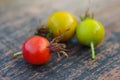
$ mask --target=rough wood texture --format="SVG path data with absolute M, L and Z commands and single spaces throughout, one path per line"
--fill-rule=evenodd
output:
M 12 55 L 16 52 L 21 50 L 21 46 L 24 40 L 30 36 L 33 35 L 34 31 L 39 25 L 40 23 L 44 23 L 49 15 L 53 12 L 57 10 L 65 10 L 73 13 L 77 18 L 80 13 L 80 11 L 82 15 L 86 9 L 88 4 L 88 0 L 0 0 L 0 80 L 120 80 L 120 27 L 120 0 L 96 0 L 92 1 L 92 3 L 90 7 L 90 10 L 94 12 L 95 14 L 96 19 L 102 22 L 105 27 L 106 31 L 106 36 L 103 42 L 95 49 L 97 54 L 95 60 L 91 60 L 90 50 L 87 48 L 82 46 L 74 39 L 69 42 L 68 43 L 69 47 L 73 45 L 72 50 L 69 54 L 69 58 L 67 58 L 63 57 L 61 61 L 57 62 L 57 55 L 53 53 L 53 56 L 51 60 L 47 64 L 40 66 L 34 66 L 27 63 L 22 57 L 23 56 L 16 58 L 18 59 L 12 59 Z M 32 29 L 32 33 L 28 31 Z

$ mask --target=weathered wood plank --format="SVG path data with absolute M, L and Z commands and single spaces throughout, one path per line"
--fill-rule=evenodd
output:
M 85 10 L 86 10 L 88 5 L 88 1 L 86 0 L 33 0 L 4 0 L 0 0 L 0 80 L 38 80 L 36 79 L 43 80 L 120 80 L 120 44 L 119 46 L 120 40 L 120 22 L 119 24 L 120 18 L 120 0 L 93 0 L 90 6 L 90 10 L 94 12 L 95 14 L 96 19 L 102 22 L 105 27 L 106 31 L 106 36 L 104 41 L 97 47 L 96 48 L 96 58 L 95 60 L 91 60 L 90 50 L 87 48 L 79 44 L 76 40 L 77 39 L 72 39 L 71 41 L 67 42 L 69 48 L 72 48 L 72 51 L 67 54 L 69 54 L 69 58 L 62 57 L 62 60 L 58 61 L 57 60 L 57 55 L 53 54 L 53 56 L 51 60 L 46 64 L 41 66 L 34 66 L 27 63 L 21 56 L 16 59 L 12 59 L 13 52 L 14 53 L 20 50 L 21 50 L 21 46 L 24 40 L 30 36 L 33 35 L 34 31 L 40 24 L 41 23 L 45 23 L 45 22 L 47 18 L 50 14 L 51 13 L 57 10 L 65 10 L 70 12 L 74 14 L 78 18 L 79 13 L 83 14 Z M 32 33 L 28 31 L 32 29 Z

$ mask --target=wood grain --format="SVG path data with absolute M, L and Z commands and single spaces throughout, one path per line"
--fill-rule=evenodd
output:
M 74 37 L 71 41 L 67 42 L 68 46 L 71 50 L 72 51 L 67 54 L 69 54 L 69 58 L 65 58 L 64 55 L 61 60 L 57 62 L 57 55 L 53 54 L 51 59 L 47 64 L 39 66 L 30 65 L 24 60 L 22 56 L 21 56 L 16 59 L 12 59 L 12 55 L 16 52 L 21 50 L 21 46 L 25 39 L 33 35 L 33 34 L 36 29 L 40 24 L 41 23 L 45 23 L 48 17 L 52 12 L 60 10 L 64 10 L 69 12 L 73 14 L 77 17 L 79 22 L 78 14 L 84 14 L 84 13 L 88 6 L 88 0 L 33 0 L 0 0 L 0 80 L 120 80 L 120 21 L 120 0 L 92 0 L 92 2 L 90 6 L 90 11 L 95 13 L 95 18 L 101 22 L 105 27 L 106 31 L 106 35 L 104 40 L 100 45 L 95 48 L 96 52 L 96 58 L 95 60 L 91 60 L 90 49 L 79 44 L 78 43 Z M 30 32 L 28 31 L 33 30 Z

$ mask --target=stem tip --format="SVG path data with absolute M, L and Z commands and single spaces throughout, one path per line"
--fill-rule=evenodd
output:
M 16 52 L 18 53 L 13 54 L 13 58 L 15 58 L 20 55 L 22 55 L 22 54 L 21 50 L 20 52 Z

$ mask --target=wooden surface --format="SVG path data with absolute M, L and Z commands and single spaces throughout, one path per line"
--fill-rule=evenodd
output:
M 90 50 L 87 48 L 80 45 L 75 39 L 71 40 L 71 42 L 68 42 L 68 47 L 71 47 L 72 51 L 69 53 L 69 58 L 62 57 L 62 61 L 57 61 L 57 55 L 55 54 L 52 55 L 52 59 L 46 64 L 41 66 L 34 66 L 29 64 L 24 60 L 22 56 L 18 57 L 17 59 L 13 59 L 12 56 L 14 53 L 21 50 L 21 46 L 25 39 L 31 36 L 39 25 L 40 23 L 44 23 L 49 15 L 53 12 L 59 10 L 63 10 L 68 11 L 75 15 L 76 15 L 77 19 L 80 13 L 83 14 L 86 9 L 88 4 L 88 0 L 0 0 L 0 80 L 120 80 L 120 27 L 120 0 L 93 0 L 91 6 L 90 5 L 90 10 L 94 12 L 95 14 L 96 19 L 100 21 L 105 26 L 106 32 L 105 38 L 103 42 L 95 49 L 96 51 L 96 58 L 95 60 L 91 60 Z M 28 31 L 32 29 L 32 33 Z

